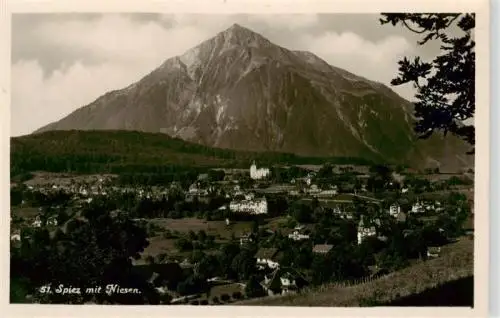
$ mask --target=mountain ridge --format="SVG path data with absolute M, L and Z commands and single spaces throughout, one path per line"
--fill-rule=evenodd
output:
M 229 28 L 178 56 L 167 59 L 157 68 L 136 82 L 123 89 L 106 93 L 90 104 L 79 109 L 62 119 L 39 129 L 35 133 L 51 130 L 79 129 L 84 130 L 135 130 L 149 132 L 160 132 L 189 141 L 213 147 L 241 150 L 289 152 L 305 156 L 352 156 L 370 158 L 383 158 L 393 162 L 411 162 L 416 165 L 461 167 L 470 165 L 471 159 L 465 156 L 466 145 L 456 138 L 434 136 L 429 140 L 419 140 L 413 131 L 413 105 L 383 84 L 366 79 L 331 65 L 313 53 L 305 51 L 291 51 L 274 44 L 263 36 L 235 23 Z

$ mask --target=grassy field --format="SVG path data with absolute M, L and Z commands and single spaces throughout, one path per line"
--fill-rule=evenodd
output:
M 155 235 L 149 238 L 150 245 L 145 249 L 141 255 L 143 260 L 148 256 L 156 256 L 165 252 L 168 255 L 187 256 L 191 252 L 185 252 L 181 253 L 175 246 L 175 242 L 178 238 L 167 238 L 163 237 L 163 232 L 168 229 L 173 233 L 177 232 L 179 234 L 184 235 L 191 231 L 197 233 L 202 230 L 208 235 L 214 235 L 216 243 L 221 243 L 230 239 L 232 234 L 237 238 L 244 233 L 250 231 L 252 222 L 243 222 L 231 223 L 228 227 L 224 221 L 207 221 L 203 219 L 193 218 L 174 219 L 166 218 L 159 218 L 148 220 L 160 229 Z M 203 252 L 211 252 L 206 250 Z
M 45 186 L 53 184 L 60 185 L 69 185 L 73 182 L 77 184 L 80 183 L 85 183 L 94 182 L 100 179 L 109 179 L 116 178 L 118 175 L 106 174 L 97 174 L 79 175 L 67 173 L 55 173 L 40 171 L 32 172 L 33 178 L 24 182 L 26 185 L 37 186 Z
M 423 262 L 419 262 L 409 267 L 389 275 L 369 282 L 348 287 L 342 287 L 335 284 L 325 285 L 298 294 L 257 299 L 238 302 L 238 305 L 305 306 L 329 306 L 344 307 L 369 305 L 375 303 L 387 303 L 406 296 L 417 294 L 455 280 L 472 276 L 474 263 L 473 240 L 464 237 L 458 241 L 443 247 L 440 257 Z
M 251 228 L 251 222 L 242 222 L 232 223 L 228 226 L 224 221 L 206 221 L 205 219 L 191 218 L 174 219 L 166 218 L 162 218 L 160 219 L 152 219 L 149 221 L 166 230 L 177 231 L 180 233 L 187 233 L 190 231 L 198 232 L 202 230 L 206 232 L 207 235 L 213 235 L 217 238 L 222 239 L 229 239 L 233 233 L 237 237 L 245 232 L 248 232 Z
M 267 224 L 264 225 L 263 228 L 273 230 L 284 229 L 288 221 L 288 217 L 284 216 L 282 217 L 277 217 L 267 220 Z
M 39 208 L 37 207 L 12 207 L 11 210 L 11 215 L 19 217 L 28 218 L 34 218 L 38 215 L 39 211 Z
M 148 238 L 150 244 L 145 249 L 141 255 L 142 259 L 144 259 L 149 256 L 153 256 L 154 257 L 158 255 L 163 253 L 167 253 L 167 255 L 171 255 L 173 252 L 178 253 L 178 251 L 175 247 L 174 242 L 175 244 L 175 239 L 166 239 L 161 236 L 156 236 Z

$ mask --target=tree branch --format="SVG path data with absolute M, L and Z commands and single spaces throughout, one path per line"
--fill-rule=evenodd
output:
M 460 14 L 458 14 L 453 18 L 452 18 L 446 26 L 445 28 L 449 27 L 454 21 L 460 17 Z
M 415 33 L 420 34 L 424 33 L 426 30 L 427 29 L 419 30 L 421 31 L 417 30 L 416 30 L 409 26 L 407 22 L 404 20 L 402 20 L 403 24 L 411 31 Z

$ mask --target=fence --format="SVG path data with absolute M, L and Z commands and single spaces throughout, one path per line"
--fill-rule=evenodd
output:
M 342 281 L 338 282 L 334 282 L 308 288 L 304 288 L 301 292 L 306 292 L 304 293 L 315 291 L 323 292 L 335 288 L 345 288 L 359 285 L 369 283 L 375 280 L 388 278 L 394 274 L 392 272 L 387 274 L 378 274 L 350 280 Z
M 335 282 L 323 284 L 319 286 L 306 287 L 300 290 L 299 293 L 324 292 L 336 288 L 345 288 L 355 286 L 362 284 L 369 283 L 375 280 L 388 278 L 395 273 L 389 273 L 387 274 L 378 274 L 361 278 L 350 280 L 343 281 L 339 282 Z M 275 294 L 275 295 L 256 298 L 251 299 L 241 304 L 251 302 L 258 302 L 261 300 L 272 298 L 281 298 L 288 297 L 296 294 L 295 293 L 291 294 Z

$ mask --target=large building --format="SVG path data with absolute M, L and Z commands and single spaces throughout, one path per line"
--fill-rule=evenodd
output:
M 254 214 L 266 214 L 268 211 L 268 207 L 266 198 L 259 198 L 257 199 L 246 200 L 236 201 L 232 201 L 229 206 L 230 210 L 234 212 L 238 212 Z
M 266 177 L 270 174 L 270 170 L 267 168 L 257 168 L 255 162 L 253 162 L 250 168 L 250 177 L 255 180 L 262 179 Z

